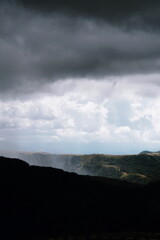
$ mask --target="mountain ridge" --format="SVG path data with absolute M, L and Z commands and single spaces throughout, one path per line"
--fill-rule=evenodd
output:
M 160 177 L 160 153 L 152 154 L 154 153 L 149 153 L 133 155 L 118 155 L 96 154 L 81 155 L 67 154 L 57 154 L 33 152 L 13 152 L 15 153 L 9 152 L 0 152 L 0 154 L 9 157 L 15 157 L 21 159 L 25 161 L 31 165 L 51 167 L 62 169 L 66 171 L 73 172 L 83 175 L 99 176 L 104 177 L 126 180 L 130 182 L 135 182 L 143 184 L 156 180 Z

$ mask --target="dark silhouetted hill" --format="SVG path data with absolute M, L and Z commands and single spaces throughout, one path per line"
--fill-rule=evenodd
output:
M 154 232 L 159 231 L 160 213 L 160 181 L 143 186 L 110 179 L 85 176 L 81 176 L 74 173 L 69 173 L 62 170 L 45 167 L 40 167 L 30 166 L 24 162 L 16 159 L 11 159 L 0 157 L 0 215 L 1 233 L 10 239 L 17 238 L 34 238 L 43 237 L 50 238 L 57 235 L 79 234 L 105 232 Z

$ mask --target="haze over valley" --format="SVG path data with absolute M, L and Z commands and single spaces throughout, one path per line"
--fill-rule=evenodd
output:
M 73 172 L 83 175 L 99 176 L 103 177 L 112 178 L 130 181 L 128 182 L 147 183 L 156 180 L 160 178 L 160 152 L 153 153 L 148 151 L 145 151 L 137 155 L 117 155 L 95 154 L 85 155 L 63 154 L 55 154 L 36 152 L 6 152 L 0 151 L 0 155 L 7 157 L 14 158 L 18 158 L 23 160 L 30 164 L 30 165 L 41 166 L 63 169 L 64 171 Z

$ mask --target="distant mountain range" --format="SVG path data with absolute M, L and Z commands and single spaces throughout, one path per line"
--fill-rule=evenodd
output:
M 160 152 L 153 153 L 148 151 L 144 151 L 137 155 L 113 155 L 97 154 L 87 155 L 57 154 L 53 154 L 37 152 L 2 152 L 1 150 L 0 155 L 7 157 L 13 157 L 21 159 L 32 165 L 50 167 L 62 169 L 69 172 L 74 172 L 83 175 L 99 176 L 103 177 L 119 179 L 137 183 L 147 183 L 156 180 L 160 178 Z
M 139 185 L 122 181 L 86 176 L 81 176 L 74 173 L 69 173 L 62 170 L 51 168 L 30 166 L 26 163 L 17 159 L 12 159 L 0 157 L 0 217 L 1 235 L 2 239 L 52 239 L 58 236 L 66 236 L 71 235 L 107 233 L 114 232 L 120 233 L 129 232 L 158 232 L 160 219 L 160 181 L 155 182 L 147 185 Z

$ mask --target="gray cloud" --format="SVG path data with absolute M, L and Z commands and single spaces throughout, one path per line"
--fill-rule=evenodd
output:
M 110 1 L 106 1 L 116 14 L 119 10 L 119 15 L 113 19 L 111 12 L 107 18 L 105 13 L 101 21 L 96 21 L 103 8 L 99 8 L 98 3 L 92 6 L 89 10 L 85 12 L 86 8 L 78 10 L 79 0 L 75 5 L 72 1 L 68 7 L 64 1 L 56 2 L 56 6 L 54 9 L 50 0 L 46 2 L 46 14 L 42 14 L 43 3 L 41 1 L 38 7 L 29 1 L 20 1 L 26 8 L 13 4 L 11 5 L 3 4 L 1 9 L 0 20 L 1 24 L 0 29 L 0 87 L 1 95 L 8 95 L 16 93 L 28 93 L 41 90 L 46 85 L 59 79 L 76 78 L 100 78 L 109 75 L 122 75 L 142 73 L 142 74 L 158 72 L 160 65 L 160 35 L 158 31 L 153 32 L 136 28 L 130 29 L 129 31 L 125 29 L 118 24 L 114 24 L 121 18 L 121 9 L 125 6 L 124 11 L 124 18 L 131 19 L 136 12 L 141 13 L 144 6 L 144 11 L 142 17 L 148 13 L 148 9 L 150 5 L 150 1 L 146 1 L 148 5 L 141 2 L 138 7 L 132 6 L 131 8 L 126 1 L 122 1 L 127 5 L 118 5 L 113 6 Z M 64 11 L 67 12 L 67 8 L 73 10 L 78 13 L 77 17 L 63 15 Z M 105 5 L 104 12 L 107 11 L 107 5 Z M 51 12 L 48 14 L 51 3 Z M 155 4 L 151 9 L 155 10 Z M 94 18 L 88 18 L 91 14 Z M 98 7 L 96 12 L 96 5 Z
M 44 14 L 51 14 L 57 12 L 74 17 L 77 16 L 88 18 L 100 19 L 112 24 L 117 25 L 121 25 L 125 26 L 129 28 L 138 27 L 144 27 L 153 29 L 154 28 L 159 29 L 160 17 L 160 4 L 159 0 L 140 0 L 142 1 L 136 0 L 132 1 L 124 0 L 118 1 L 120 0 L 100 0 L 102 1 L 94 0 L 94 2 L 91 0 L 76 0 L 78 1 L 72 0 L 68 1 L 64 0 L 45 0 L 47 1 L 39 0 L 9 0 L 10 3 L 14 4 L 14 3 L 34 11 Z

